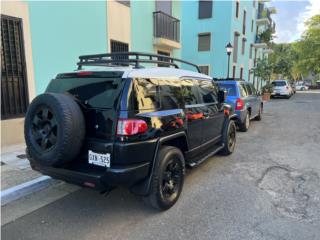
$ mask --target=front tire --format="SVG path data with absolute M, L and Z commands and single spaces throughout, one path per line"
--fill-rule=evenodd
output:
M 172 207 L 177 201 L 182 191 L 184 180 L 185 168 L 185 164 L 184 157 L 181 151 L 177 148 L 169 146 L 165 146 L 160 148 L 156 161 L 155 171 L 152 176 L 150 190 L 148 197 L 144 197 L 144 201 L 149 205 L 159 210 L 166 210 Z
M 224 145 L 223 149 L 220 151 L 222 155 L 229 155 L 233 153 L 235 147 L 236 141 L 236 126 L 234 122 L 235 121 L 230 120 L 226 126 L 224 127 L 223 134 L 223 138 L 222 142 Z

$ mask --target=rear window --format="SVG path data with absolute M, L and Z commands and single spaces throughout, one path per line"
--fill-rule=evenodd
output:
M 286 86 L 286 82 L 284 81 L 275 81 L 271 83 L 273 84 L 271 85 L 278 86 Z
M 237 95 L 235 85 L 233 84 L 228 84 L 218 83 L 220 89 L 226 91 L 227 91 L 227 95 L 230 96 L 235 96 Z
M 70 95 L 78 101 L 90 108 L 114 108 L 120 95 L 122 79 L 120 78 L 81 78 L 61 78 L 53 79 L 50 83 L 46 91 L 47 92 L 62 93 Z

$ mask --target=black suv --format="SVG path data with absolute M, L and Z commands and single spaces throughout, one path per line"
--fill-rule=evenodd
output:
M 236 140 L 236 129 L 229 106 L 224 104 L 224 92 L 220 91 L 209 76 L 195 72 L 178 69 L 177 62 L 191 65 L 199 70 L 197 66 L 181 60 L 152 54 L 132 53 L 114 53 L 95 55 L 81 56 L 77 71 L 59 74 L 50 82 L 45 93 L 38 96 L 30 104 L 25 120 L 25 136 L 28 158 L 33 169 L 58 179 L 103 191 L 107 191 L 117 186 L 126 186 L 134 193 L 140 195 L 153 206 L 162 210 L 170 208 L 177 200 L 182 190 L 186 166 L 195 166 L 218 152 L 227 155 L 233 152 Z M 141 63 L 160 64 L 167 67 L 142 68 Z

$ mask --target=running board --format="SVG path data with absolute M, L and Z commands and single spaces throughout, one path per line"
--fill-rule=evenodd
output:
M 225 146 L 223 143 L 222 145 L 217 147 L 214 151 L 208 154 L 199 160 L 194 162 L 192 162 L 188 164 L 190 167 L 194 167 L 199 165 L 209 158 L 211 157 L 221 150 Z

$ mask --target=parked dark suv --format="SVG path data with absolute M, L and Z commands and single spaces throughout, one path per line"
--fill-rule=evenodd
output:
M 156 208 L 163 210 L 170 208 L 177 200 L 182 190 L 186 166 L 195 166 L 218 152 L 227 155 L 234 151 L 236 139 L 236 128 L 230 113 L 230 107 L 224 104 L 224 92 L 220 91 L 209 76 L 195 72 L 178 69 L 177 61 L 197 67 L 197 66 L 181 60 L 152 54 L 129 53 L 81 56 L 77 71 L 59 74 L 50 82 L 45 93 L 38 96 L 32 101 L 25 118 L 25 138 L 27 146 L 27 152 L 32 168 L 52 177 L 83 186 L 105 191 L 117 186 L 127 186 L 133 193 L 143 196 L 146 201 Z M 165 67 L 142 68 L 140 63 L 154 63 L 169 66 Z M 168 67 L 173 65 L 176 69 Z M 86 65 L 86 70 L 82 69 Z
M 240 131 L 246 132 L 249 128 L 250 124 L 250 120 L 254 119 L 259 121 L 262 119 L 263 107 L 263 102 L 259 91 L 256 90 L 252 83 L 239 79 L 232 78 L 230 79 L 216 79 L 218 86 L 222 89 L 226 91 L 227 95 L 225 102 L 233 107 L 235 113 L 237 117 L 235 119 L 237 125 Z

